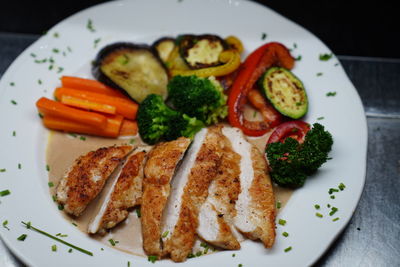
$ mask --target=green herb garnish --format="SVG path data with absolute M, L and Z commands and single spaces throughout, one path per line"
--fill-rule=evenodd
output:
M 292 250 L 292 249 L 291 245 L 289 248 L 288 246 L 285 250 L 284 248 L 284 252 L 288 252 Z
M 54 32 L 53 35 L 54 38 L 59 38 L 59 33 L 58 32 Z
M 58 208 L 59 210 L 63 210 L 64 209 L 64 205 L 60 204 L 59 203 Z
M 282 219 L 279 219 L 278 224 L 282 225 L 282 226 L 286 225 L 286 220 Z
M 37 55 L 34 53 L 30 53 L 30 56 L 34 58 L 36 58 Z
M 279 209 L 281 208 L 281 203 L 282 202 L 278 201 L 276 203 L 276 208 Z
M 87 26 L 86 24 L 87 29 L 91 32 L 95 32 L 95 30 L 93 26 L 93 23 L 91 19 L 88 19 Z
M 17 240 L 22 241 L 24 241 L 26 239 L 27 235 L 28 234 L 24 234 L 20 235 L 17 239 Z
M 332 207 L 331 210 L 332 211 L 328 214 L 331 216 L 333 216 L 338 210 L 338 208 L 334 207 Z
M 57 246 L 55 244 L 51 246 L 51 250 L 54 252 L 58 251 L 57 250 Z
M 114 246 L 120 242 L 112 239 L 107 240 L 109 241 L 112 246 Z
M 330 194 L 334 193 L 335 192 L 339 192 L 339 190 L 335 188 L 330 188 L 328 192 Z
M 2 169 L 0 169 L 0 172 L 6 172 L 6 169 L 4 168 Z
M 337 217 L 332 220 L 334 222 L 339 220 L 339 217 Z
M 285 237 L 288 237 L 290 235 L 286 232 L 284 232 L 281 234 Z
M 71 252 L 73 251 L 71 247 L 68 251 L 68 253 L 73 253 Z
M 324 217 L 323 216 L 322 214 L 317 212 L 315 215 L 320 218 Z
M 331 199 L 335 199 L 335 195 L 331 195 L 330 197 Z
M 320 209 L 320 205 L 316 204 L 315 206 L 314 204 L 315 209 Z
M 50 167 L 47 163 L 46 167 L 46 171 L 50 171 Z
M 22 169 L 22 167 L 21 163 L 18 163 L 18 169 Z
M 332 96 L 336 96 L 337 92 L 329 92 L 325 95 L 329 97 Z
M 94 40 L 94 48 L 97 48 L 98 43 L 101 41 L 101 38 L 98 38 Z
M 13 105 L 17 105 L 17 102 L 15 100 L 11 100 L 11 102 Z
M 41 79 L 37 79 L 39 80 L 37 81 L 40 86 L 42 84 L 42 80 Z
M 86 139 L 86 137 L 82 136 L 81 135 L 79 139 L 83 141 L 87 140 Z
M 154 255 L 149 255 L 148 257 L 148 261 L 154 263 L 158 260 L 158 257 Z
M 300 61 L 302 58 L 302 56 L 300 55 L 296 57 L 295 60 L 296 61 Z
M 58 67 L 57 73 L 61 73 L 64 69 L 63 67 Z
M 13 131 L 12 136 L 15 137 L 16 135 L 16 131 Z
M 319 56 L 319 60 L 323 61 L 327 61 L 332 58 L 333 54 L 332 53 L 330 54 L 320 54 Z
M 342 183 L 340 183 L 338 187 L 342 192 L 344 190 L 346 186 Z
M 54 53 L 58 53 L 61 51 L 59 49 L 55 48 L 53 48 L 52 51 Z
M 266 39 L 267 35 L 266 33 L 262 33 L 261 39 L 264 40 Z
M 10 82 L 9 85 L 11 86 L 15 86 L 15 83 L 14 82 Z
M 318 76 L 318 77 L 323 75 L 323 73 L 321 72 L 317 73 L 316 76 Z
M 52 235 L 46 232 L 32 226 L 30 222 L 26 223 L 27 222 L 20 222 L 23 224 L 28 228 L 26 229 L 31 229 L 37 232 L 55 240 L 72 248 L 88 255 L 93 256 L 93 253 L 91 252 L 76 246 L 67 242 Z
M 323 120 L 325 118 L 323 117 L 318 117 L 317 120 Z
M 138 218 L 141 218 L 141 212 L 140 208 L 138 208 L 135 210 Z
M 11 193 L 8 189 L 6 190 L 0 191 L 0 197 L 3 197 L 11 194 Z
M 7 225 L 8 225 L 8 220 L 5 220 L 5 222 L 4 220 L 2 224 L 3 228 L 4 228 L 8 230 L 9 232 L 10 230 Z
M 52 187 L 54 187 L 54 183 L 52 182 L 48 182 L 48 186 L 51 188 Z
M 162 236 L 160 237 L 165 238 L 168 236 L 169 232 L 170 231 L 165 231 L 162 235 Z
M 56 236 L 61 237 L 68 237 L 68 235 L 67 234 L 63 234 L 60 233 L 56 234 Z

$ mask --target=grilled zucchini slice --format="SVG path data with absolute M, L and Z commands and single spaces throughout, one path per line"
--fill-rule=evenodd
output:
M 197 69 L 215 66 L 220 65 L 219 57 L 220 53 L 229 47 L 225 41 L 221 37 L 214 35 L 206 34 L 204 35 L 182 35 L 177 38 L 177 42 L 179 46 L 179 51 L 181 56 L 189 67 L 189 68 L 193 69 Z
M 149 94 L 156 94 L 160 95 L 165 99 L 167 95 L 168 74 L 162 62 L 155 51 L 150 47 L 146 45 L 141 45 L 130 43 L 114 43 L 103 48 L 98 54 L 93 64 L 92 72 L 95 78 L 104 83 L 112 87 L 120 89 L 140 104 Z
M 282 114 L 293 119 L 298 119 L 304 116 L 308 110 L 308 98 L 304 87 L 301 81 L 291 72 L 285 68 L 277 67 L 272 67 L 266 71 L 259 81 L 259 85 L 263 90 L 266 96 L 277 110 Z

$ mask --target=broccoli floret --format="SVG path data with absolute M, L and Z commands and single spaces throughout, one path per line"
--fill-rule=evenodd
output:
M 174 76 L 168 84 L 169 99 L 175 108 L 191 117 L 195 117 L 204 122 L 207 126 L 216 123 L 227 116 L 227 108 L 226 104 L 227 100 L 227 96 L 223 93 L 223 89 L 219 82 L 214 77 L 202 78 L 195 76 Z
M 273 181 L 279 185 L 286 187 L 297 188 L 303 186 L 307 176 L 313 173 L 324 163 L 329 159 L 328 154 L 333 144 L 333 139 L 330 133 L 324 130 L 324 128 L 321 124 L 315 123 L 310 131 L 306 134 L 305 141 L 301 144 L 296 140 L 292 138 L 287 138 L 284 143 L 277 142 L 269 144 L 266 149 L 268 159 L 271 170 L 271 176 Z
M 140 136 L 146 143 L 153 144 L 159 141 L 164 140 L 168 141 L 173 140 L 181 136 L 189 137 L 193 137 L 197 131 L 204 127 L 203 123 L 195 118 L 192 118 L 168 107 L 164 102 L 161 96 L 153 94 L 151 94 L 140 104 L 137 117 Z

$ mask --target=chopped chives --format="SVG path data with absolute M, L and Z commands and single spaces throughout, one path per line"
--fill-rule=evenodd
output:
M 318 75 L 318 77 L 323 75 L 323 73 L 322 72 L 318 72 L 316 75 L 317 77 Z
M 54 252 L 58 251 L 57 250 L 57 246 L 55 244 L 51 246 L 51 250 Z
M 8 189 L 6 190 L 0 191 L 0 197 L 3 197 L 11 194 L 11 193 Z
M 53 35 L 54 38 L 58 38 L 59 37 L 59 33 L 57 32 L 56 31 Z
M 46 170 L 49 171 L 50 171 L 50 167 L 47 163 L 46 165 Z
M 320 213 L 318 211 L 315 215 L 320 218 L 322 218 L 324 216 Z
M 188 258 L 193 258 L 196 256 L 192 253 L 189 253 L 187 257 Z
M 198 251 L 197 253 L 196 251 L 196 256 L 198 257 L 202 256 L 202 251 Z
M 45 58 L 40 60 L 36 59 L 34 62 L 39 64 L 46 63 L 47 62 L 47 58 Z
M 7 225 L 8 225 L 8 220 L 4 220 L 6 221 L 3 221 L 2 225 L 3 227 L 4 228 L 8 230 L 9 231 L 10 230 Z
M 339 217 L 337 217 L 332 220 L 334 222 L 339 220 Z
M 253 118 L 255 118 L 257 114 L 257 111 L 254 111 L 253 116 Z
M 333 54 L 332 53 L 330 54 L 324 53 L 326 54 L 320 54 L 319 56 L 319 60 L 323 61 L 327 61 L 332 58 Z
M 68 253 L 73 253 L 71 252 L 73 251 L 71 247 L 68 251 Z
M 267 35 L 266 33 L 262 33 L 261 39 L 264 40 L 266 39 Z
M 135 210 L 138 218 L 141 218 L 141 212 L 140 208 L 138 208 Z
M 281 203 L 282 202 L 278 201 L 276 203 L 276 208 L 279 209 L 281 208 Z
M 28 234 L 24 234 L 20 235 L 17 239 L 17 240 L 22 241 L 24 241 L 26 239 L 27 235 Z
M 158 257 L 154 255 L 149 255 L 148 257 L 148 261 L 154 263 L 158 260 Z
M 14 105 L 17 105 L 17 102 L 14 100 L 9 101 Z
M 39 80 L 37 81 L 40 86 L 42 83 L 41 79 L 37 79 Z
M 86 137 L 82 136 L 81 135 L 79 139 L 83 141 L 87 140 L 86 139 Z
M 330 194 L 334 193 L 335 192 L 339 192 L 339 190 L 335 188 L 330 188 L 328 192 Z
M 331 199 L 335 199 L 335 195 L 331 195 L 330 197 Z
M 302 56 L 300 55 L 296 57 L 295 60 L 296 61 L 300 61 L 302 58 Z
M 233 252 L 232 257 L 235 257 L 237 255 L 234 253 Z
M 64 209 L 64 205 L 60 204 L 59 203 L 58 208 L 59 210 L 63 210 Z
M 52 51 L 54 53 L 59 53 L 59 49 L 55 48 L 53 48 Z
M 12 136 L 15 137 L 16 135 L 16 131 L 13 131 Z
M 243 264 L 238 264 L 238 267 L 243 267 Z
M 14 82 L 10 82 L 9 85 L 11 86 L 15 86 L 15 83 Z
M 285 237 L 288 237 L 290 235 L 286 232 L 284 232 L 281 234 Z
M 338 93 L 334 92 L 329 92 L 325 95 L 329 97 L 332 96 L 334 96 Z
M 49 61 L 50 63 L 54 63 L 55 62 L 53 58 L 51 57 L 50 56 Z
M 285 249 L 284 248 L 284 252 L 288 252 L 292 250 L 292 247 L 290 246 L 288 247 Z
M 332 211 L 328 214 L 331 216 L 335 214 L 338 210 L 338 208 L 334 207 L 332 207 L 331 210 Z
M 162 236 L 160 237 L 165 238 L 168 236 L 169 232 L 170 231 L 165 231 L 162 235 Z
M 68 237 L 68 235 L 67 234 L 63 234 L 60 233 L 56 234 L 56 236 L 63 237 Z
M 93 26 L 93 23 L 91 19 L 88 19 L 87 24 L 86 26 L 89 31 L 91 32 L 95 32 L 95 30 Z
M 344 190 L 346 186 L 342 183 L 340 183 L 338 187 L 342 192 Z
M 76 246 L 67 242 L 52 235 L 39 229 L 32 226 L 30 222 L 26 223 L 27 222 L 20 222 L 23 224 L 28 228 L 26 229 L 31 229 L 37 232 L 55 240 L 60 242 L 61 243 L 79 251 L 88 255 L 93 256 L 93 253 L 91 252 Z
M 97 48 L 98 43 L 101 41 L 101 38 L 98 38 L 94 40 L 94 48 Z
M 318 117 L 317 120 L 323 120 L 325 118 L 323 117 Z
M 74 222 L 72 222 L 72 226 L 73 224 L 76 228 L 78 225 Z
M 130 261 L 127 262 L 127 267 L 130 267 L 131 265 Z
M 63 67 L 58 67 L 57 73 L 61 73 L 64 69 Z
M 52 198 L 55 203 L 57 200 L 56 195 L 53 195 Z
M 112 246 L 114 246 L 120 242 L 112 239 L 107 240 L 109 241 Z
M 329 204 L 327 204 L 327 207 L 330 208 L 332 206 Z
M 209 249 L 209 247 L 206 247 L 203 253 L 206 254 L 208 253 Z
M 52 187 L 54 187 L 54 183 L 52 182 L 48 182 L 48 186 L 51 188 Z
M 283 226 L 286 224 L 286 220 L 282 219 L 279 219 L 278 223 Z
M 0 169 L 0 172 L 6 172 L 6 169 L 4 168 L 2 169 Z
M 54 65 L 49 65 L 48 70 L 52 70 L 54 67 Z
M 35 53 L 31 53 L 30 56 L 34 58 L 36 57 L 36 54 Z
M 314 205 L 315 209 L 320 209 L 320 205 L 316 204 Z
M 104 248 L 101 248 L 101 251 L 104 251 Z

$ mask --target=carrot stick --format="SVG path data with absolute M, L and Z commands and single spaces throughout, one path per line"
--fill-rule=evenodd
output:
M 46 127 L 50 129 L 83 134 L 87 134 L 99 136 L 110 137 L 117 137 L 119 133 L 122 123 L 123 117 L 118 115 L 107 118 L 107 124 L 105 128 L 101 129 L 66 119 L 50 115 L 44 115 L 43 122 Z
M 138 126 L 136 121 L 132 121 L 130 120 L 124 119 L 122 123 L 122 124 L 119 135 L 122 136 L 132 136 L 137 134 L 138 130 Z
M 62 95 L 61 99 L 61 103 L 65 104 L 66 105 L 83 109 L 95 111 L 110 114 L 116 114 L 116 107 L 110 105 L 93 102 L 86 100 L 66 95 Z
M 115 97 L 97 93 L 68 88 L 57 88 L 54 94 L 57 99 L 61 99 L 65 95 L 82 99 L 103 104 L 111 105 L 116 107 L 116 113 L 121 115 L 129 119 L 135 119 L 138 108 L 138 104 L 130 100 L 124 99 L 119 97 Z
M 42 97 L 35 103 L 40 113 L 45 116 L 50 115 L 69 120 L 86 125 L 93 126 L 99 128 L 105 128 L 107 124 L 107 119 L 104 115 L 92 112 L 85 111 L 69 107 L 61 103 Z
M 129 99 L 129 97 L 128 97 L 119 91 L 108 86 L 102 83 L 95 80 L 81 78 L 77 77 L 67 76 L 63 76 L 61 79 L 62 85 L 63 87 L 70 88 L 87 91 L 99 93 L 107 95 L 119 97 L 127 99 Z

